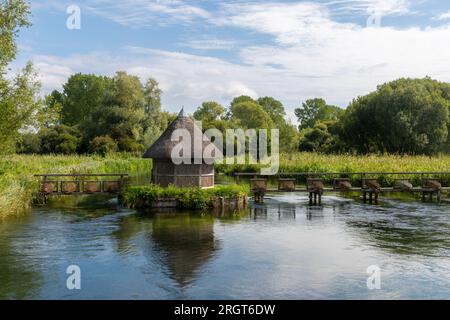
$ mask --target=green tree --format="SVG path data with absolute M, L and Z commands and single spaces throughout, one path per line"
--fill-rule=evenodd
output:
M 110 78 L 91 74 L 84 74 L 78 73 L 71 76 L 63 87 L 62 110 L 62 123 L 69 126 L 81 124 L 87 121 L 91 121 L 91 117 L 93 112 L 99 109 L 104 99 L 106 93 L 110 88 L 112 80 Z
M 285 123 L 285 115 L 286 117 L 285 109 L 282 103 L 272 97 L 271 97 L 265 96 L 267 97 L 262 97 L 257 100 L 257 103 L 262 106 L 265 111 L 269 114 L 274 123 L 279 124 Z
M 154 78 L 149 78 L 144 87 L 145 115 L 142 124 L 143 134 L 139 141 L 143 145 L 148 147 L 162 134 L 163 130 L 167 127 L 168 123 L 168 113 L 161 111 L 161 97 L 162 91 L 159 87 L 158 83 Z
M 39 110 L 37 115 L 38 123 L 38 128 L 49 128 L 53 126 L 61 124 L 61 114 L 63 106 L 63 95 L 59 91 L 55 90 L 52 93 L 46 96 L 40 110 Z
M 195 111 L 193 116 L 196 120 L 206 122 L 208 123 L 213 121 L 218 120 L 225 114 L 225 108 L 218 103 L 213 101 L 209 101 L 207 102 L 203 102 L 201 106 Z
M 40 90 L 40 85 L 36 74 L 31 63 L 28 63 L 12 80 L 8 80 L 6 76 L 9 63 L 15 59 L 17 52 L 17 46 L 16 41 L 18 34 L 21 29 L 30 25 L 29 17 L 30 13 L 29 5 L 24 0 L 4 0 L 0 2 L 0 154 L 14 152 L 17 143 L 20 137 L 19 130 L 34 123 L 36 112 L 40 107 L 41 100 L 37 97 Z
M 109 153 L 113 153 L 118 151 L 118 146 L 116 141 L 109 136 L 100 136 L 95 138 L 90 142 L 89 147 L 89 151 L 90 153 L 99 154 L 103 156 L 105 156 Z
M 336 106 L 328 105 L 325 100 L 319 98 L 314 99 L 309 99 L 302 103 L 302 108 L 295 108 L 295 114 L 297 117 L 300 124 L 299 129 L 313 128 L 316 123 L 325 121 L 334 120 L 338 120 L 341 115 L 342 117 L 344 110 Z
M 2 0 L 0 3 L 0 75 L 3 76 L 7 65 L 13 60 L 15 59 L 17 52 L 17 48 L 16 39 L 21 28 L 28 27 L 31 25 L 29 18 L 30 14 L 31 14 L 29 6 L 24 0 Z
M 232 105 L 231 110 L 231 120 L 236 123 L 236 125 L 244 128 L 263 129 L 269 129 L 273 127 L 273 122 L 268 113 L 264 110 L 262 106 L 257 103 L 253 101 L 245 101 Z
M 111 90 L 107 91 L 105 98 L 101 106 L 94 112 L 89 133 L 90 141 L 96 136 L 103 136 L 108 135 L 116 141 L 122 141 L 120 146 L 124 152 L 135 148 L 134 144 L 127 146 L 125 142 L 135 141 L 134 142 L 142 140 L 143 136 L 143 130 L 142 123 L 146 117 L 145 110 L 146 103 L 144 89 L 138 77 L 129 75 L 125 72 L 117 72 L 112 81 Z
M 53 153 L 62 154 L 72 154 L 76 153 L 80 143 L 81 139 L 81 134 L 77 128 L 64 125 L 60 125 L 50 128 L 44 128 L 39 132 L 40 144 L 40 152 L 44 154 L 49 154 Z
M 150 115 L 153 115 L 161 113 L 161 97 L 162 91 L 159 87 L 159 84 L 155 79 L 151 78 L 147 80 L 147 81 L 144 88 L 145 104 L 145 112 Z
M 437 82 L 429 78 L 422 79 L 401 79 L 381 85 L 376 91 L 365 96 L 355 99 L 348 108 L 342 120 L 342 138 L 348 147 L 362 153 L 377 152 L 418 154 L 434 154 L 445 148 L 448 136 L 450 98 L 449 100 L 450 84 Z
M 301 133 L 299 144 L 299 151 L 318 152 L 328 152 L 332 147 L 334 140 L 332 134 L 329 132 L 328 127 L 325 123 L 318 123 L 312 128 L 304 129 Z
M 244 95 L 240 95 L 242 96 L 235 97 L 232 101 L 230 105 L 232 107 L 237 104 L 239 104 L 245 102 L 257 102 L 254 99 L 249 96 Z

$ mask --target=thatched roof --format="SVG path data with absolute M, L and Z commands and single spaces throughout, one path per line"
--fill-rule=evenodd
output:
M 208 139 L 207 141 L 202 141 L 202 144 L 198 143 L 194 145 L 194 137 L 203 137 L 203 134 L 200 128 L 195 124 L 193 119 L 184 113 L 184 109 L 183 108 L 177 117 L 168 127 L 164 132 L 148 150 L 144 153 L 144 158 L 149 158 L 163 160 L 171 159 L 172 149 L 181 142 L 177 141 L 171 141 L 173 132 L 178 129 L 186 129 L 190 133 L 191 139 L 191 159 L 196 159 L 195 155 L 202 155 L 205 148 L 211 144 L 213 144 L 215 151 L 214 156 L 221 155 L 221 151 Z

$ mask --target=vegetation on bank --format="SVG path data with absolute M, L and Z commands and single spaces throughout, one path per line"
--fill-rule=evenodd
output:
M 34 177 L 34 174 L 54 173 L 68 174 L 111 173 L 126 173 L 130 174 L 147 173 L 151 171 L 151 160 L 124 155 L 117 154 L 105 158 L 97 156 L 81 156 L 77 155 L 67 156 L 48 155 L 50 156 L 22 155 L 17 155 L 5 156 L 0 159 L 0 218 L 4 217 L 11 214 L 19 214 L 32 205 L 33 195 L 38 189 L 38 179 Z
M 431 157 L 427 156 L 384 155 L 334 155 L 302 152 L 304 153 L 296 153 L 280 154 L 280 162 L 279 173 L 317 172 L 350 173 L 355 172 L 446 172 L 450 171 L 450 155 L 440 155 Z M 222 173 L 230 176 L 237 172 L 260 172 L 260 165 L 229 165 L 221 164 L 216 166 L 216 173 Z M 392 183 L 396 176 L 392 175 L 377 175 L 386 184 Z M 421 178 L 420 174 L 409 176 L 412 181 L 419 182 Z M 354 176 L 355 181 L 361 177 Z M 449 181 L 450 177 L 443 177 Z
M 181 208 L 186 209 L 204 209 L 212 207 L 214 198 L 221 197 L 230 198 L 234 198 L 242 196 L 248 196 L 249 192 L 249 185 L 238 185 L 216 186 L 213 188 L 206 189 L 196 188 L 182 188 L 171 186 L 165 188 L 155 185 L 147 185 L 145 186 L 131 186 L 126 189 L 123 195 L 123 200 L 124 204 L 131 208 L 140 207 L 157 199 L 164 198 L 173 198 L 177 199 Z

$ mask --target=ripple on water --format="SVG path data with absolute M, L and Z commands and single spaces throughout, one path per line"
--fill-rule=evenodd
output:
M 0 225 L 0 298 L 50 298 L 73 299 L 77 298 L 160 299 L 228 299 L 275 298 L 302 299 L 347 298 L 351 299 L 449 298 L 450 242 L 450 204 L 425 204 L 415 201 L 383 198 L 380 205 L 363 204 L 358 198 L 346 198 L 333 195 L 324 197 L 322 207 L 308 207 L 308 197 L 300 194 L 272 194 L 262 206 L 252 203 L 245 213 L 217 217 L 186 212 L 175 215 L 158 214 L 150 215 L 119 208 L 112 202 L 81 208 L 59 207 L 35 209 L 32 215 L 4 220 Z M 65 269 L 70 264 L 78 264 L 82 269 L 84 289 L 76 293 L 67 292 L 65 285 L 66 276 Z M 370 291 L 366 288 L 367 268 L 371 265 L 378 265 L 382 271 L 382 290 Z

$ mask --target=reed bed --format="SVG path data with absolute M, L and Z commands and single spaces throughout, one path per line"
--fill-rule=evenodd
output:
M 326 172 L 344 173 L 367 172 L 409 172 L 418 173 L 414 175 L 403 176 L 409 179 L 416 183 L 420 183 L 421 177 L 420 172 L 450 172 L 450 155 L 440 155 L 431 157 L 427 156 L 383 155 L 335 155 L 312 153 L 289 153 L 280 155 L 280 160 L 279 173 Z M 259 172 L 261 166 L 257 165 L 234 165 L 220 164 L 216 166 L 216 171 L 230 176 L 238 172 Z M 380 179 L 382 183 L 387 185 L 392 184 L 394 180 L 403 177 L 395 175 L 375 175 L 374 178 Z M 450 184 L 450 176 L 439 176 L 438 178 L 442 180 L 444 184 Z M 349 176 L 356 181 L 360 177 L 355 175 Z

